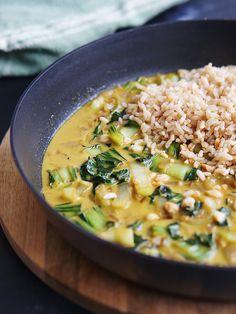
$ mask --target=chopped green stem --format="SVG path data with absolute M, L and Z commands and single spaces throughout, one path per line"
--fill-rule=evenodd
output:
M 69 212 L 73 212 L 77 214 L 81 212 L 81 204 L 73 204 L 69 203 L 65 203 L 63 204 L 59 204 L 55 206 L 56 211 L 63 213 Z
M 92 140 L 93 140 L 103 134 L 103 132 L 101 128 L 101 122 L 99 122 L 97 126 L 95 128 L 92 133 Z
M 77 180 L 78 178 L 78 170 L 77 168 L 72 166 L 69 166 L 65 168 L 61 168 L 53 170 L 49 170 L 47 171 L 49 176 L 49 183 L 50 187 L 52 187 L 56 184 L 60 184 L 69 183 Z
M 123 135 L 122 134 L 118 127 L 117 127 L 113 124 L 109 127 L 108 132 L 109 138 L 110 138 L 112 142 L 119 146 L 122 146 L 124 141 Z

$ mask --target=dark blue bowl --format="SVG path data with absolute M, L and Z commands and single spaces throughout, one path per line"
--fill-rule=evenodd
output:
M 115 34 L 87 45 L 70 53 L 55 63 L 38 76 L 28 88 L 20 99 L 13 118 L 11 128 L 11 145 L 14 158 L 19 171 L 30 188 L 44 206 L 49 219 L 57 227 L 59 232 L 74 246 L 91 259 L 108 269 L 120 275 L 136 282 L 168 292 L 196 297 L 215 299 L 232 300 L 236 298 L 236 268 L 216 267 L 177 262 L 159 258 L 150 257 L 102 240 L 66 220 L 51 208 L 45 201 L 41 192 L 41 168 L 44 153 L 52 137 L 61 124 L 92 97 L 101 91 L 111 87 L 115 84 L 134 79 L 141 75 L 148 75 L 159 72 L 171 71 L 180 68 L 194 68 L 212 62 L 216 65 L 236 64 L 236 21 L 193 21 L 155 25 Z

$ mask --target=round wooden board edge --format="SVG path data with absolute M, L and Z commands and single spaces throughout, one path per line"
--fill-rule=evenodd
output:
M 46 285 L 56 292 L 70 301 L 84 308 L 89 311 L 100 314 L 118 314 L 122 313 L 113 308 L 96 303 L 96 302 L 81 295 L 78 298 L 78 294 L 72 292 L 68 288 L 64 286 L 58 281 L 54 278 L 34 264 L 32 260 L 25 254 L 10 235 L 4 225 L 0 218 L 0 223 L 5 236 L 11 247 L 15 253 L 20 259 L 27 268 Z
M 2 219 L 0 214 L 0 223 L 5 236 L 11 247 L 15 253 L 20 259 L 27 268 L 46 285 L 48 286 L 62 296 L 66 298 L 70 301 L 84 308 L 89 311 L 100 314 L 109 314 L 109 313 L 113 314 L 117 314 L 121 313 L 115 309 L 110 307 L 103 304 L 100 304 L 91 299 L 87 298 L 83 295 L 79 295 L 75 292 L 72 291 L 57 280 L 48 273 L 43 270 L 33 262 L 33 261 L 20 247 L 8 231 Z M 0 162 L 1 160 L 1 154 L 4 154 L 4 149 L 8 149 L 7 154 L 11 154 L 9 140 L 10 142 L 10 129 L 8 131 L 0 144 Z M 15 162 L 12 160 L 13 164 Z M 11 157 L 13 159 L 12 154 Z

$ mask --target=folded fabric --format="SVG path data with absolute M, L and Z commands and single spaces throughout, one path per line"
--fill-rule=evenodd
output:
M 0 10 L 1 14 L 0 23 L 0 76 L 12 76 L 29 75 L 37 73 L 42 70 L 57 58 L 78 47 L 103 36 L 113 32 L 119 28 L 141 25 L 159 13 L 174 5 L 178 4 L 187 0 L 65 0 L 14 0 L 8 1 L 4 0 L 0 0 Z

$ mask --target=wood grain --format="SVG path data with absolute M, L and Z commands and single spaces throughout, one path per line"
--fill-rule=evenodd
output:
M 20 177 L 11 156 L 9 141 L 9 134 L 7 134 L 0 148 L 0 220 L 5 233 L 10 243 L 23 262 L 40 278 L 53 289 L 75 302 L 96 313 L 128 313 L 147 314 L 151 313 L 164 314 L 212 314 L 236 314 L 236 303 L 208 302 L 171 296 L 131 283 L 101 268 L 82 255 L 60 236 L 57 231 L 47 220 L 43 209 Z

